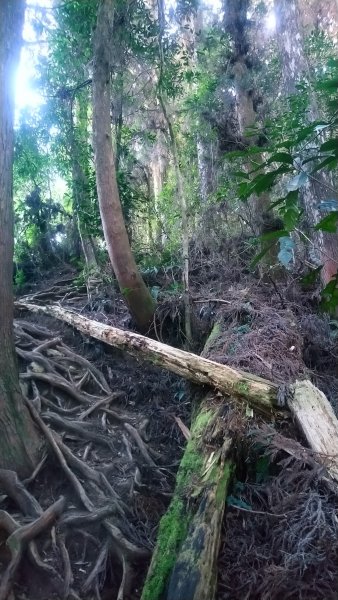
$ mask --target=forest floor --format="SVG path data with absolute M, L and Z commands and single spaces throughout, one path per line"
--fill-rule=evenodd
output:
M 159 521 L 169 504 L 175 484 L 175 476 L 186 441 L 196 388 L 174 375 L 92 340 L 50 317 L 20 312 L 14 325 L 22 388 L 36 421 L 52 450 L 43 458 L 32 480 L 24 482 L 24 493 L 16 482 L 0 500 L 0 507 L 22 524 L 39 516 L 63 495 L 66 501 L 58 523 L 28 547 L 27 557 L 10 578 L 14 584 L 12 598 L 35 600 L 70 598 L 139 599 L 155 541 Z M 337 523 L 334 514 L 338 499 L 318 474 L 317 466 L 304 465 L 295 445 L 293 457 L 284 450 L 279 432 L 303 443 L 293 424 L 286 421 L 278 432 L 248 412 L 246 416 L 245 442 L 237 445 L 237 468 L 228 500 L 219 558 L 217 599 L 336 599 L 338 545 Z M 195 254 L 191 272 L 197 354 L 201 350 L 215 320 L 221 325 L 218 337 L 203 355 L 218 361 L 284 384 L 306 376 L 323 390 L 338 413 L 338 351 L 336 323 L 319 314 L 316 289 L 303 291 L 294 279 L 280 285 L 275 281 L 264 281 L 248 272 L 246 256 L 240 254 L 235 241 L 214 257 L 202 251 Z M 70 269 L 55 274 L 25 294 L 25 299 L 36 304 L 56 303 L 109 325 L 127 329 L 133 326 L 119 293 L 102 285 L 88 297 L 85 286 L 73 285 L 77 274 Z M 155 333 L 161 341 L 177 346 L 183 346 L 181 297 L 171 291 L 176 274 L 169 270 L 161 270 L 146 283 L 159 288 L 158 326 Z M 10 556 L 4 544 L 0 542 L 0 570 L 3 582 Z

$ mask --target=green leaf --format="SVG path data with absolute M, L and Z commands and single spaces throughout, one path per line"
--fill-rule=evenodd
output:
M 234 170 L 233 175 L 239 178 L 248 179 L 249 179 L 249 176 L 247 172 L 241 171 L 235 171 Z
M 269 150 L 267 148 L 263 148 L 256 146 L 252 146 L 244 150 L 239 150 L 231 152 L 226 153 L 225 157 L 229 159 L 241 157 L 246 157 L 250 155 L 260 154 Z
M 325 310 L 326 312 L 335 313 L 338 305 L 338 274 L 334 279 L 329 282 L 322 292 L 322 298 L 320 306 L 322 310 Z
M 322 265 L 314 269 L 312 269 L 304 276 L 300 280 L 302 284 L 306 286 L 310 286 L 316 283 L 320 274 L 322 267 Z
M 275 201 L 268 206 L 268 210 L 271 210 L 276 207 L 279 206 L 285 202 L 286 196 Z
M 315 226 L 315 230 L 319 230 L 324 231 L 331 233 L 335 233 L 337 229 L 338 213 L 338 211 L 333 211 L 327 215 Z
M 282 237 L 289 237 L 289 232 L 285 229 L 283 230 L 277 230 L 265 233 L 266 234 L 261 235 L 259 239 L 263 241 L 267 241 L 274 240 L 278 239 Z
M 283 219 L 285 227 L 288 232 L 290 232 L 294 230 L 299 221 L 300 213 L 298 207 L 289 207 L 283 214 Z
M 312 174 L 315 173 L 320 170 L 326 166 L 330 166 L 329 167 L 330 170 L 334 169 L 337 165 L 338 164 L 338 160 L 336 156 L 330 156 L 326 157 L 323 161 L 316 165 L 312 171 L 311 172 Z
M 333 69 L 338 69 L 338 59 L 332 57 L 328 59 L 327 64 L 328 68 Z
M 334 150 L 337 154 L 338 152 L 338 138 L 332 138 L 323 143 L 320 147 L 320 151 L 322 152 Z
M 271 156 L 267 162 L 267 164 L 270 164 L 274 162 L 279 162 L 285 164 L 293 165 L 294 160 L 291 154 L 284 152 L 279 152 Z
M 270 466 L 270 460 L 268 456 L 263 456 L 259 457 L 256 463 L 256 484 L 260 484 L 267 480 L 269 474 Z
M 254 191 L 257 195 L 271 188 L 277 176 L 277 173 L 278 172 L 274 171 L 269 173 L 259 175 L 254 179 L 252 183 L 254 184 Z
M 324 81 L 318 82 L 316 86 L 317 89 L 326 91 L 327 90 L 332 91 L 330 90 L 335 90 L 335 92 L 338 88 L 338 78 L 331 78 L 333 79 L 328 79 Z
M 301 215 L 301 211 L 299 207 L 298 200 L 298 190 L 295 190 L 288 193 L 284 200 L 285 200 L 284 206 L 280 207 L 280 213 L 283 217 L 283 219 L 286 230 L 290 232 L 294 230 L 299 221 Z
M 295 145 L 300 142 L 305 140 L 308 136 L 314 132 L 318 124 L 319 123 L 315 122 L 310 125 L 302 128 L 294 140 L 293 144 Z

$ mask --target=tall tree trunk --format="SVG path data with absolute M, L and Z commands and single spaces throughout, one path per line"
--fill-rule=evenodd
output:
M 204 139 L 203 136 L 198 133 L 197 136 L 196 146 L 197 150 L 197 161 L 199 177 L 199 189 L 201 202 L 205 206 L 212 188 L 211 183 L 211 175 L 210 152 L 210 143 L 209 148 Z
M 88 95 L 85 89 L 76 100 L 71 102 L 71 148 L 72 176 L 73 196 L 78 228 L 82 249 L 86 264 L 88 269 L 98 271 L 98 266 L 95 253 L 94 244 L 91 236 L 88 232 L 87 224 L 90 217 L 89 183 L 86 171 L 89 162 L 88 149 L 88 133 L 87 129 L 88 121 Z M 74 114 L 73 116 L 74 105 L 76 113 L 76 123 L 74 126 Z M 86 213 L 89 207 L 89 214 Z
M 255 125 L 257 115 L 254 102 L 256 94 L 256 91 L 253 86 L 253 77 L 251 73 L 251 69 L 252 59 L 250 55 L 251 51 L 251 44 L 249 34 L 248 12 L 250 4 L 249 0 L 225 0 L 224 21 L 225 28 L 232 38 L 232 72 L 236 97 L 237 110 L 239 130 L 243 146 L 248 146 L 257 144 L 257 138 L 254 136 L 247 137 L 246 130 Z M 268 193 L 264 193 L 253 199 L 252 207 L 254 219 L 253 227 L 258 235 L 263 232 L 263 215 L 267 209 L 270 203 L 270 197 Z
M 0 337 L 1 341 L 0 354 L 0 468 L 15 469 L 21 477 L 29 474 L 37 459 L 39 444 L 38 436 L 22 398 L 16 361 L 13 334 L 13 298 L 12 283 L 13 261 L 13 203 L 12 198 L 13 170 L 13 128 L 14 106 L 14 80 L 18 63 L 24 12 L 24 0 L 3 0 L 0 4 Z
M 153 299 L 138 270 L 131 250 L 123 217 L 116 177 L 115 162 L 112 143 L 110 109 L 111 101 L 110 97 L 111 43 L 113 32 L 113 0 L 101 0 L 99 5 L 96 29 L 94 38 L 93 81 L 93 142 L 95 158 L 97 188 L 103 229 L 109 255 L 116 276 L 122 293 L 138 327 L 142 330 L 147 330 L 153 318 L 155 307 Z
M 183 54 L 182 58 L 184 61 L 189 60 L 191 69 L 196 70 L 198 61 L 197 54 L 197 43 L 196 36 L 203 28 L 203 18 L 204 10 L 199 3 L 195 8 L 192 4 L 184 13 L 180 19 L 180 38 L 183 49 Z M 206 123 L 203 123 L 203 119 L 199 116 L 197 124 L 198 129 L 196 136 L 197 163 L 199 178 L 199 190 L 201 203 L 205 206 L 212 188 L 211 162 L 210 159 L 210 142 L 208 145 L 208 139 L 204 130 L 206 129 Z
M 184 186 L 183 176 L 180 165 L 179 154 L 175 131 L 166 104 L 162 87 L 163 83 L 163 74 L 164 62 L 163 45 L 162 40 L 165 27 L 165 19 L 164 0 L 158 0 L 159 39 L 160 70 L 158 88 L 158 98 L 168 130 L 170 147 L 174 168 L 181 215 L 182 233 L 182 250 L 183 268 L 182 272 L 183 290 L 183 297 L 185 313 L 185 333 L 187 346 L 191 346 L 192 340 L 191 313 L 189 279 L 189 234 L 187 201 Z
M 156 141 L 152 153 L 150 165 L 152 181 L 154 204 L 154 208 L 156 220 L 156 238 L 155 240 L 157 248 L 160 252 L 163 248 L 163 226 L 160 203 L 160 198 L 162 191 L 168 162 L 167 151 L 162 140 L 163 136 L 162 131 L 156 131 Z
M 302 79 L 309 79 L 309 68 L 304 49 L 303 37 L 301 28 L 298 2 L 294 0 L 274 0 L 277 29 L 277 37 L 282 66 L 283 90 L 287 96 L 296 92 L 296 84 Z M 338 266 L 338 235 L 314 230 L 311 235 L 315 252 L 311 253 L 313 258 L 322 266 L 321 277 L 324 287 L 336 275 Z M 330 178 L 323 173 L 317 173 L 313 178 L 308 172 L 308 182 L 302 189 L 302 200 L 309 226 L 313 227 L 322 217 L 318 209 L 319 203 L 328 199 L 332 193 L 330 190 L 331 186 Z M 310 120 L 316 120 L 320 117 L 317 106 L 313 90 L 310 102 Z

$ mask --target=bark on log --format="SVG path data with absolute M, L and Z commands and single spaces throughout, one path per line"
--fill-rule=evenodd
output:
M 105 325 L 96 321 L 91 320 L 58 306 L 40 306 L 16 301 L 16 307 L 34 312 L 46 314 L 61 320 L 71 325 L 80 331 L 107 344 L 121 349 L 137 357 L 173 372 L 197 384 L 206 384 L 218 389 L 223 392 L 249 402 L 258 409 L 265 412 L 277 407 L 277 397 L 278 387 L 273 383 L 256 376 L 246 373 L 201 357 L 192 353 L 183 351 L 138 334 Z
M 217 564 L 221 529 L 228 487 L 232 471 L 232 464 L 228 456 L 232 439 L 225 437 L 222 446 L 218 445 L 214 448 L 204 440 L 206 433 L 217 426 L 217 405 L 205 399 L 191 429 L 191 435 L 181 462 L 177 476 L 175 493 L 168 510 L 161 521 L 156 546 L 143 590 L 141 600 L 213 600 L 216 588 Z
M 80 331 L 109 345 L 120 348 L 137 357 L 173 372 L 195 383 L 209 385 L 234 398 L 241 402 L 246 401 L 259 410 L 271 414 L 281 403 L 278 387 L 270 381 L 245 373 L 185 351 L 177 349 L 138 334 L 107 326 L 66 310 L 58 306 L 42 306 L 17 302 L 16 308 L 47 314 L 71 325 Z M 331 477 L 338 483 L 338 421 L 326 396 L 309 382 L 298 381 L 283 401 L 297 422 L 311 449 L 318 453 L 318 460 L 328 467 Z M 274 415 L 279 416 L 276 409 Z
M 293 387 L 293 393 L 288 401 L 288 405 L 298 425 L 309 444 L 312 450 L 318 453 L 318 462 L 323 462 L 332 478 L 338 483 L 338 422 L 331 405 L 324 394 L 309 381 L 297 381 Z

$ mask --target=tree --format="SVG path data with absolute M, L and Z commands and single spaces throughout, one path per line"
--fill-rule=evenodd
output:
M 224 23 L 225 29 L 231 37 L 232 45 L 232 55 L 230 61 L 231 67 L 231 73 L 236 96 L 240 140 L 242 147 L 246 147 L 258 144 L 258 140 L 257 136 L 247 134 L 248 130 L 255 126 L 257 118 L 257 99 L 258 95 L 254 84 L 252 71 L 254 62 L 252 45 L 249 33 L 249 24 L 248 13 L 250 5 L 250 0 L 226 0 L 225 4 L 224 19 Z M 255 197 L 252 202 L 253 216 L 253 225 L 257 233 L 261 233 L 263 226 L 263 215 L 265 215 L 270 202 L 270 198 L 269 193 L 265 192 Z M 270 259 L 274 260 L 273 254 Z
M 77 98 L 71 98 L 71 150 L 72 172 L 73 199 L 79 234 L 81 241 L 82 248 L 88 271 L 92 271 L 98 273 L 99 269 L 95 253 L 94 241 L 90 233 L 90 219 L 91 215 L 90 196 L 90 187 L 88 179 L 89 165 L 88 136 L 88 93 L 85 88 Z M 74 124 L 74 116 L 73 114 L 75 104 L 76 124 Z
M 158 98 L 168 130 L 168 135 L 169 145 L 172 156 L 173 163 L 176 181 L 177 191 L 180 208 L 182 228 L 182 256 L 183 266 L 182 270 L 183 296 L 185 315 L 185 333 L 187 346 L 191 346 L 192 340 L 191 311 L 190 300 L 189 271 L 189 237 L 188 210 L 187 201 L 180 160 L 177 138 L 171 117 L 168 110 L 165 94 L 165 86 L 164 71 L 165 65 L 163 45 L 163 38 L 165 27 L 165 9 L 163 0 L 157 0 L 158 16 L 158 24 L 159 32 L 158 36 L 159 58 L 160 65 L 158 79 Z
M 16 470 L 21 477 L 29 474 L 36 461 L 39 448 L 39 439 L 27 409 L 24 405 L 19 383 L 13 336 L 13 302 L 12 281 L 13 259 L 13 157 L 14 83 L 15 71 L 18 63 L 24 12 L 24 0 L 4 0 L 0 5 L 0 171 L 0 229 L 1 233 L 0 246 L 0 336 L 1 341 L 0 356 L 0 467 Z
M 297 85 L 301 80 L 305 80 L 309 87 L 310 101 L 308 120 L 314 122 L 321 118 L 314 90 L 312 89 L 307 58 L 304 49 L 304 42 L 300 22 L 298 1 L 294 0 L 275 0 L 275 8 L 277 28 L 277 38 L 282 68 L 283 93 L 287 95 L 295 94 Z M 313 176 L 305 167 L 304 172 L 306 182 L 301 191 L 302 201 L 309 227 L 316 225 L 320 220 L 319 204 L 326 201 L 332 192 L 332 180 L 328 175 L 322 172 Z M 314 244 L 314 252 L 312 256 L 318 264 L 322 264 L 321 277 L 324 287 L 328 284 L 337 273 L 338 259 L 338 235 L 317 230 L 312 232 L 311 236 Z
M 123 216 L 116 176 L 115 160 L 113 151 L 112 142 L 110 110 L 111 106 L 110 87 L 111 65 L 111 42 L 113 35 L 113 19 L 114 7 L 113 0 L 101 0 L 98 11 L 96 30 L 94 36 L 93 81 L 93 143 L 95 158 L 97 189 L 101 216 L 104 234 L 110 259 L 122 293 L 138 327 L 142 330 L 146 330 L 152 321 L 155 307 L 153 299 L 138 270 L 130 246 Z

